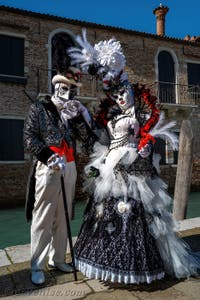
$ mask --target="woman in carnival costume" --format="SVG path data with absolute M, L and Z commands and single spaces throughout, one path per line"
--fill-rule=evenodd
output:
M 149 90 L 137 85 L 133 86 L 129 83 L 127 74 L 125 72 L 125 57 L 122 51 L 120 43 L 114 39 L 99 42 L 93 46 L 87 41 L 85 30 L 82 38 L 78 36 L 77 41 L 82 48 L 72 48 L 68 51 L 75 64 L 79 64 L 84 71 L 102 78 L 103 88 L 107 97 L 100 105 L 95 117 L 98 124 L 107 134 L 107 139 L 103 138 L 103 145 L 99 142 L 95 142 L 90 162 L 85 168 L 86 177 L 85 188 L 90 196 L 84 215 L 84 220 L 76 243 L 74 248 L 77 268 L 88 277 L 102 280 L 129 284 L 146 282 L 150 284 L 153 280 L 162 279 L 166 273 L 179 278 L 186 277 L 197 274 L 197 270 L 200 266 L 199 262 L 186 243 L 177 236 L 175 223 L 168 209 L 171 199 L 166 190 L 168 186 L 158 177 L 159 160 L 153 150 L 156 137 L 167 139 L 176 150 L 178 146 L 177 137 L 169 130 L 174 126 L 175 122 L 164 124 L 164 117 L 157 107 L 156 98 L 150 94 Z

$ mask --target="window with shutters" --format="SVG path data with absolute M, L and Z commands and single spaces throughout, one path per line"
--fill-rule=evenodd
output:
M 193 63 L 187 63 L 187 67 L 188 79 L 188 85 L 191 86 L 196 85 L 200 85 L 200 62 L 199 64 Z
M 24 78 L 24 38 L 19 37 L 0 34 L 0 46 L 1 44 L 0 51 L 0 81 L 9 81 L 13 82 L 26 83 L 26 78 Z
M 23 161 L 24 159 L 23 137 L 23 134 L 24 120 L 18 119 L 14 119 L 0 118 L 1 141 L 0 150 L 0 161 Z

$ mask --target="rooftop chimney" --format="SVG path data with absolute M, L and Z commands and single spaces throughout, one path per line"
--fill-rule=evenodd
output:
M 154 15 L 155 14 L 157 18 L 157 35 L 162 36 L 166 35 L 165 34 L 165 17 L 167 13 L 169 10 L 169 8 L 165 6 L 162 5 L 162 3 L 160 3 L 159 7 L 155 8 L 153 11 Z

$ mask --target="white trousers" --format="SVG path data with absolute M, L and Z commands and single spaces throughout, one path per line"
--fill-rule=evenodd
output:
M 31 227 L 31 269 L 33 270 L 44 269 L 47 256 L 49 256 L 49 262 L 50 264 L 54 262 L 59 263 L 63 263 L 65 260 L 67 245 L 67 231 L 64 207 L 61 186 L 61 171 L 55 171 L 50 169 L 42 163 L 38 161 L 36 168 L 36 172 L 35 176 L 36 180 L 35 193 L 35 202 L 33 211 L 33 215 Z M 72 213 L 72 203 L 75 192 L 75 186 L 77 174 L 75 162 L 69 162 L 66 167 L 64 177 L 65 188 L 69 215 L 71 219 Z

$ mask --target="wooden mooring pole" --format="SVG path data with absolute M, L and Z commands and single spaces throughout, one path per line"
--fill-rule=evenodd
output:
M 179 148 L 178 163 L 176 176 L 175 191 L 174 196 L 173 215 L 176 220 L 182 220 L 186 218 L 188 200 L 190 191 L 191 181 L 192 176 L 193 154 L 193 142 L 194 138 L 191 123 L 189 120 L 183 120 L 181 128 L 180 136 L 179 141 Z

